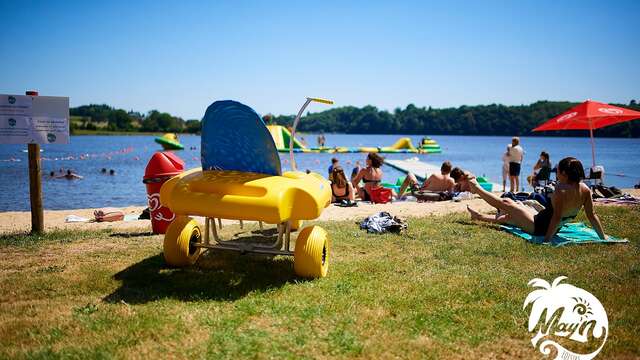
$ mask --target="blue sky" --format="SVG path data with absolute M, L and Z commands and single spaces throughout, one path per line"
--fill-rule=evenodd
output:
M 320 2 L 240 1 L 100 1 L 0 1 L 0 19 L 3 36 L 0 46 L 0 93 L 22 93 L 27 89 L 38 89 L 42 95 L 70 96 L 71 106 L 93 103 L 105 103 L 129 110 L 145 111 L 156 109 L 187 118 L 201 118 L 207 105 L 218 99 L 235 99 L 250 105 L 260 113 L 294 114 L 307 95 L 335 99 L 337 105 L 370 105 L 389 110 L 408 105 L 441 107 L 492 103 L 521 104 L 543 99 L 581 101 L 588 98 L 606 102 L 624 102 L 640 98 L 640 53 L 637 17 L 640 12 L 640 1 L 324 1 Z M 324 110 L 325 106 L 314 105 L 310 111 Z

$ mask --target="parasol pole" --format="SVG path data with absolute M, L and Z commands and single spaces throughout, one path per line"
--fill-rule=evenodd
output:
M 594 167 L 596 166 L 595 157 L 595 143 L 593 133 L 593 127 L 592 120 L 593 119 L 589 118 L 589 122 L 590 128 L 589 127 L 590 133 L 591 144 L 592 150 L 592 167 Z

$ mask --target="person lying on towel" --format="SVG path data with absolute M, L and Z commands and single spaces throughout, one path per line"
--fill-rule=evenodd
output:
M 594 212 L 591 192 L 588 186 L 581 182 L 585 177 L 583 166 L 580 161 L 572 157 L 568 157 L 561 160 L 557 168 L 557 177 L 558 183 L 548 202 L 548 206 L 543 210 L 537 213 L 531 208 L 507 198 L 501 198 L 494 194 L 483 189 L 474 178 L 468 178 L 467 181 L 473 193 L 477 194 L 489 204 L 499 210 L 501 214 L 496 217 L 479 213 L 471 208 L 467 207 L 472 219 L 493 223 L 506 224 L 519 227 L 524 231 L 535 236 L 544 236 L 546 243 L 550 241 L 560 228 L 567 222 L 575 218 L 579 211 L 583 208 L 588 219 L 600 238 L 605 240 L 605 235 L 600 220 Z
M 450 193 L 454 190 L 455 182 L 453 178 L 450 175 L 452 168 L 450 161 L 444 161 L 441 166 L 441 174 L 433 174 L 427 178 L 421 186 L 414 174 L 408 173 L 399 190 L 398 195 L 400 198 L 408 187 L 412 195 L 416 197 L 420 201 L 434 201 L 443 200 L 441 194 L 443 192 Z

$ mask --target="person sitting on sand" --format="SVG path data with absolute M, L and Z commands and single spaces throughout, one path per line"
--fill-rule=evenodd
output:
M 352 181 L 353 188 L 358 189 L 358 196 L 365 201 L 371 201 L 370 191 L 381 187 L 381 182 L 383 174 L 382 170 L 380 168 L 384 161 L 382 157 L 376 153 L 368 153 L 366 160 L 366 167 L 360 170 L 359 172 Z M 364 187 L 359 187 L 358 185 L 361 180 L 364 182 Z
M 465 171 L 457 167 L 456 167 L 451 170 L 450 175 L 453 180 L 454 180 L 455 184 L 453 191 L 456 192 L 471 192 L 471 187 L 469 181 L 470 179 L 474 179 L 476 177 L 468 171 Z
M 72 170 L 68 169 L 70 170 L 67 170 L 66 174 L 57 177 L 60 178 L 64 178 L 68 180 L 83 179 L 83 177 L 77 174 L 72 172 Z
M 540 181 L 549 179 L 552 167 L 549 154 L 545 151 L 542 151 L 538 160 L 534 166 L 532 175 L 528 176 L 527 179 L 528 183 L 532 186 L 535 187 L 539 185 Z
M 580 161 L 572 157 L 568 157 L 561 160 L 558 166 L 557 175 L 558 183 L 545 208 L 537 213 L 531 208 L 516 202 L 508 198 L 502 198 L 483 189 L 474 178 L 468 180 L 472 190 L 488 203 L 500 211 L 500 215 L 498 217 L 481 214 L 467 206 L 472 219 L 493 223 L 513 225 L 532 235 L 545 237 L 546 242 L 550 241 L 564 223 L 576 217 L 579 211 L 583 208 L 588 219 L 600 238 L 605 240 L 605 235 L 600 220 L 594 212 L 591 192 L 588 186 L 581 182 L 585 177 L 583 165 Z
M 405 190 L 409 187 L 411 192 L 413 193 L 417 191 L 439 192 L 452 192 L 456 183 L 449 175 L 451 171 L 452 167 L 451 163 L 448 161 L 444 161 L 441 166 L 441 174 L 433 174 L 427 178 L 421 186 L 417 185 L 420 184 L 414 174 L 408 173 L 398 192 L 398 196 L 402 196 Z
M 337 166 L 333 168 L 331 189 L 332 191 L 332 203 L 340 202 L 344 200 L 354 201 L 355 197 L 355 192 L 352 184 L 348 182 L 342 166 Z

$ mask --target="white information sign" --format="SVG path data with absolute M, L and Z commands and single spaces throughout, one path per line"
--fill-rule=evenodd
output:
M 34 96 L 16 95 L 0 95 L 0 143 L 7 144 L 24 144 L 28 143 L 47 144 L 69 144 L 69 97 Z

